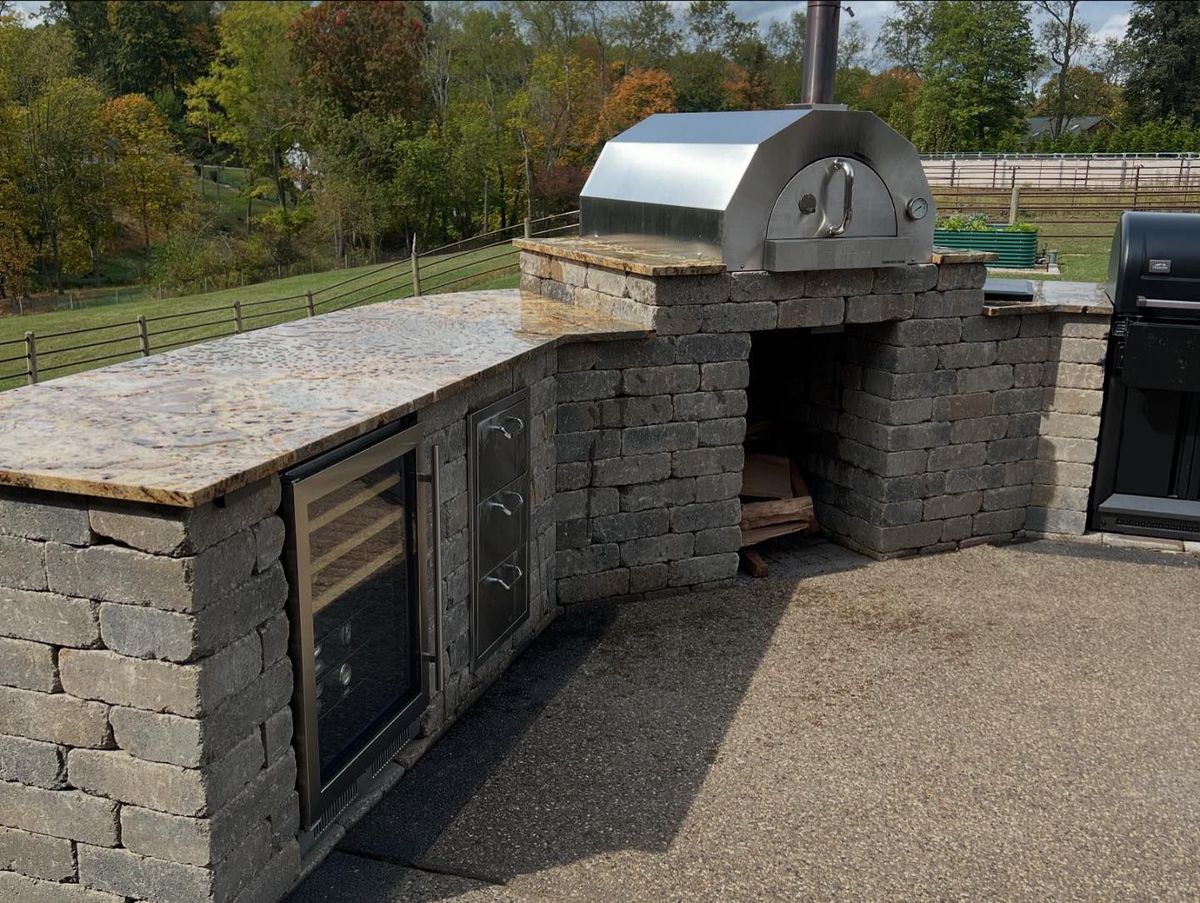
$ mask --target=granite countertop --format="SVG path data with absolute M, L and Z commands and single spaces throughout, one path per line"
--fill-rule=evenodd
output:
M 517 239 L 512 243 L 519 249 L 554 257 L 644 276 L 655 277 L 722 273 L 726 269 L 719 256 L 698 252 L 693 256 L 684 256 L 678 248 L 655 248 L 651 237 L 643 239 L 645 243 L 635 245 L 626 239 L 571 236 L 545 239 Z M 995 259 L 997 255 L 991 252 L 938 248 L 932 248 L 931 262 L 938 264 L 984 263 Z
M 564 341 L 613 339 L 648 334 L 645 328 L 549 299 L 512 290 L 459 293 L 394 301 L 321 315 L 0 393 L 0 484 L 189 507 L 197 506 L 303 460 L 465 388 L 536 349 Z
M 1103 285 L 1095 283 L 1043 280 L 1033 282 L 1034 296 L 1031 301 L 990 300 L 985 302 L 983 313 L 987 316 L 1019 315 L 1034 313 L 1045 313 L 1110 316 L 1113 309 Z

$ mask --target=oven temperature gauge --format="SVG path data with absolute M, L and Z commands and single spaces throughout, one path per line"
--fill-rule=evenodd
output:
M 908 217 L 913 220 L 921 220 L 926 216 L 929 210 L 929 201 L 923 197 L 915 197 L 908 202 L 906 210 Z

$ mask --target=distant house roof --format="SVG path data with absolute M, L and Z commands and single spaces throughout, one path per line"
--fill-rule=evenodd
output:
M 1065 120 L 1063 130 L 1064 134 L 1089 134 L 1100 128 L 1111 128 L 1114 124 L 1105 116 L 1078 116 Z M 1027 136 L 1034 138 L 1052 135 L 1054 117 L 1038 116 L 1027 119 Z

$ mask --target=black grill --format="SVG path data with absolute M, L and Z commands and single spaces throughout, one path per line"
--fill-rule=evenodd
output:
M 1200 214 L 1125 212 L 1115 231 L 1107 289 L 1114 309 L 1106 366 L 1105 396 L 1091 515 L 1093 528 L 1193 540 L 1200 531 Z

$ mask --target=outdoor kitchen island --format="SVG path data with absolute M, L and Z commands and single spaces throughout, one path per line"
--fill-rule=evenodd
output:
M 770 331 L 829 357 L 793 356 L 819 442 L 808 464 L 824 527 L 834 539 L 882 558 L 1015 537 L 1025 530 L 1082 533 L 1091 460 L 1106 314 L 1090 304 L 983 309 L 984 266 L 969 256 L 936 256 L 933 264 L 803 273 L 730 272 L 717 265 L 579 240 L 522 244 L 523 291 L 467 293 L 403 300 L 316 317 L 9 392 L 0 403 L 0 591 L 0 894 L 13 900 L 275 900 L 335 843 L 342 826 L 398 777 L 397 753 L 408 758 L 455 718 L 553 616 L 556 603 L 680 593 L 731 581 L 738 566 L 741 473 L 751 344 Z M 317 760 L 314 742 L 361 685 L 362 607 L 325 629 L 313 625 L 353 589 L 373 585 L 368 603 L 407 601 L 403 618 L 386 606 L 367 609 L 411 667 L 396 672 L 406 692 L 346 757 Z M 298 501 L 314 481 L 329 483 L 300 514 Z M 327 476 L 351 466 L 350 484 Z

